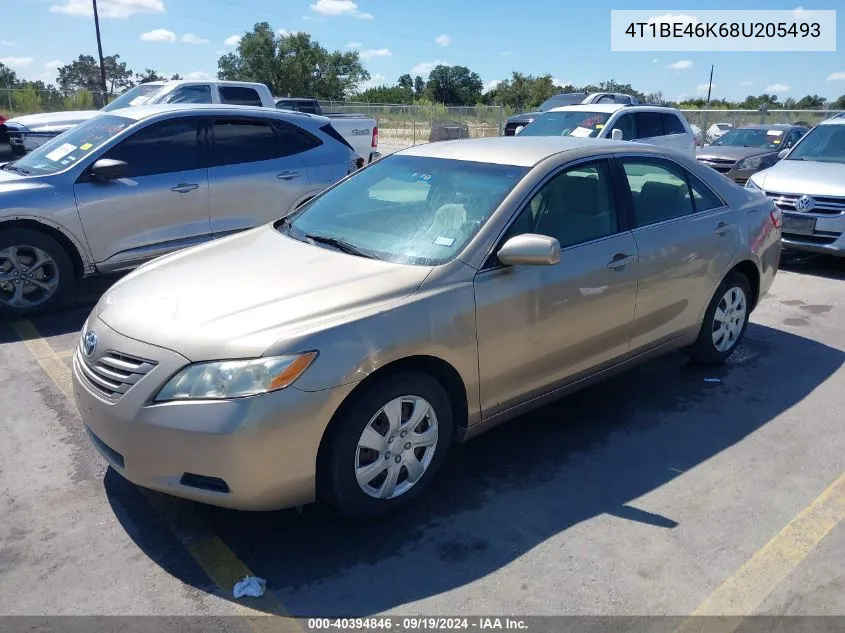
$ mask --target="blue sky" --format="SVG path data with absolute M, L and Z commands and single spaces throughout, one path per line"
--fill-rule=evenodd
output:
M 845 9 L 837 13 L 837 52 L 670 52 L 610 52 L 610 9 L 654 9 L 655 15 L 700 9 L 832 9 L 837 2 L 815 2 L 811 0 L 749 0 L 738 7 L 735 1 L 690 2 L 657 0 L 635 2 L 536 0 L 517 2 L 510 0 L 294 0 L 99 0 L 104 54 L 119 53 L 136 72 L 148 67 L 167 74 L 177 72 L 187 77 L 215 76 L 218 56 L 232 49 L 234 38 L 250 29 L 255 22 L 268 21 L 276 30 L 307 31 L 327 49 L 358 48 L 375 83 L 392 83 L 404 72 L 424 75 L 437 63 L 462 64 L 479 73 L 486 84 L 509 77 L 512 70 L 535 74 L 550 73 L 562 83 L 582 84 L 611 78 L 628 83 L 645 92 L 662 90 L 666 97 L 705 96 L 710 64 L 715 64 L 714 97 L 734 98 L 771 91 L 782 99 L 816 93 L 832 99 L 845 93 Z M 0 35 L 0 60 L 25 78 L 55 81 L 55 68 L 83 53 L 97 55 L 89 0 L 18 0 L 13 10 L 4 10 Z

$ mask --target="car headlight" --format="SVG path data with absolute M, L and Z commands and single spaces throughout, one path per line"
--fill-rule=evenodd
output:
M 750 157 L 742 160 L 738 163 L 736 168 L 741 170 L 750 169 L 757 169 L 761 167 L 764 163 L 764 157 Z
M 184 368 L 171 378 L 154 398 L 158 402 L 165 401 L 195 399 L 220 399 L 250 396 L 282 389 L 293 383 L 310 365 L 317 356 L 317 351 L 302 354 L 252 359 L 195 363 Z
M 765 194 L 764 190 L 759 186 L 751 179 L 748 179 L 745 184 L 743 188 L 760 193 Z

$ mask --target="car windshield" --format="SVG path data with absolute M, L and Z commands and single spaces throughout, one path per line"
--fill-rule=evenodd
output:
M 538 117 L 520 132 L 520 136 L 558 136 L 597 137 L 610 117 L 610 113 L 586 111 L 562 111 L 560 112 L 548 112 Z
M 41 175 L 59 172 L 75 164 L 90 154 L 108 140 L 134 123 L 133 119 L 110 115 L 100 115 L 78 125 L 48 141 L 23 157 L 4 166 L 5 170 L 15 171 L 25 174 L 34 174 Z
M 108 112 L 116 110 L 121 108 L 139 105 L 147 100 L 147 98 L 162 87 L 161 84 L 140 84 L 126 91 L 101 109 L 101 111 Z
M 845 163 L 845 125 L 820 125 L 808 132 L 787 156 L 787 160 L 800 160 L 839 163 Z
M 558 107 L 579 104 L 586 98 L 587 94 L 569 93 L 562 93 L 551 97 L 542 103 L 541 104 L 538 109 L 541 111 L 546 111 Z
M 422 265 L 439 265 L 456 257 L 528 170 L 523 167 L 424 157 L 391 156 L 373 164 L 312 201 L 276 225 L 295 239 L 336 247 L 340 250 L 396 263 Z
M 786 131 L 779 129 L 749 128 L 740 128 L 728 131 L 722 135 L 712 144 L 718 146 L 725 146 L 759 148 L 766 149 L 779 149 Z

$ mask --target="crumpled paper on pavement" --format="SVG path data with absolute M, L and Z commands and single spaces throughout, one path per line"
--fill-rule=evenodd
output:
M 260 597 L 264 594 L 266 587 L 266 580 L 258 577 L 250 576 L 246 576 L 245 578 L 234 585 L 233 594 L 236 599 L 246 596 L 253 597 Z

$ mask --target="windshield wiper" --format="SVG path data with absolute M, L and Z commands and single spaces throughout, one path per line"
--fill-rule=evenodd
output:
M 334 237 L 319 235 L 306 234 L 303 237 L 311 242 L 318 243 L 333 247 L 342 252 L 349 254 L 372 259 L 377 259 L 373 255 L 362 251 L 353 245 L 347 242 Z

